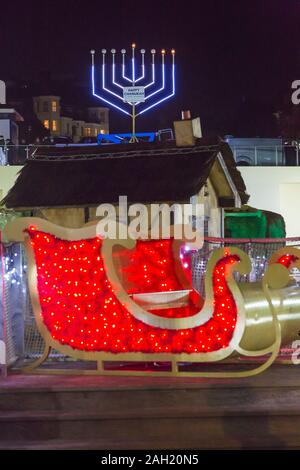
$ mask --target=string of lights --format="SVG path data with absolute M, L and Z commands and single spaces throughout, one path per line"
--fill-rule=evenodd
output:
M 227 255 L 216 264 L 213 274 L 214 308 L 211 319 L 199 327 L 179 330 L 170 330 L 149 326 L 134 318 L 118 301 L 108 280 L 100 252 L 102 240 L 98 238 L 69 242 L 30 227 L 29 233 L 37 264 L 38 286 L 43 320 L 53 338 L 63 344 L 83 351 L 132 352 L 184 352 L 188 353 L 213 351 L 226 347 L 232 338 L 237 319 L 237 308 L 233 297 L 226 282 L 226 270 L 228 266 L 239 261 L 238 256 Z M 140 242 L 133 256 L 133 262 L 138 269 L 134 269 L 135 273 L 128 273 L 134 278 L 135 290 L 142 291 L 149 289 L 159 291 L 178 289 L 179 285 L 176 280 L 169 260 L 170 240 L 162 241 L 147 241 L 147 247 Z M 190 297 L 188 309 L 168 309 L 163 312 L 154 311 L 158 315 L 164 315 L 170 317 L 184 316 L 197 311 L 195 298 Z M 164 281 L 170 277 L 170 281 Z

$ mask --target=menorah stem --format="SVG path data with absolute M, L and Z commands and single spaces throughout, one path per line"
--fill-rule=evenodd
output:
M 131 138 L 129 142 L 132 143 L 138 142 L 138 140 L 136 136 L 136 115 L 135 104 L 132 104 L 132 134 Z
M 132 109 L 132 136 L 135 137 L 136 129 L 136 119 L 135 104 L 133 104 Z

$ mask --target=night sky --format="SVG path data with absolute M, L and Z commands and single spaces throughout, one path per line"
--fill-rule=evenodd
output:
M 177 79 L 177 95 L 173 100 L 139 119 L 139 130 L 152 130 L 171 126 L 173 120 L 180 118 L 181 109 L 191 109 L 193 116 L 201 115 L 204 134 L 265 135 L 272 133 L 271 116 L 290 95 L 291 82 L 300 77 L 300 0 L 249 0 L 148 1 L 84 0 L 38 1 L 1 2 L 0 78 L 7 80 L 39 80 L 42 75 L 49 72 L 81 84 L 88 93 L 90 68 L 90 49 L 128 48 L 134 40 L 139 48 L 176 49 Z M 124 129 L 128 126 L 128 119 L 111 110 L 111 130 Z

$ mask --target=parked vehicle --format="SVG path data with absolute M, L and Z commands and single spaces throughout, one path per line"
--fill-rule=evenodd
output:
M 64 144 L 68 144 L 73 143 L 72 139 L 70 137 L 62 136 L 47 136 L 42 140 L 42 144 L 45 145 L 49 145 Z

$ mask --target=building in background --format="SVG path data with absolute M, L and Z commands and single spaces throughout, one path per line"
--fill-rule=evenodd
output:
M 7 105 L 2 104 L 0 107 L 0 135 L 1 139 L 0 140 L 4 139 L 7 144 L 14 145 L 19 145 L 19 130 L 18 123 L 23 121 L 23 117 L 13 108 Z
M 8 105 L 6 102 L 6 85 L 4 81 L 0 81 L 0 165 L 15 164 L 18 160 L 18 153 L 16 147 L 19 143 L 19 123 L 24 120 L 20 113 L 13 107 Z M 11 152 L 6 151 L 9 147 Z
M 294 166 L 299 165 L 299 144 L 297 140 L 282 138 L 238 138 L 231 136 L 226 136 L 225 139 L 230 146 L 237 164 L 240 166 L 270 166 L 285 165 Z
M 102 107 L 89 107 L 85 109 L 77 109 L 71 106 L 63 106 L 61 103 L 61 97 L 53 95 L 43 95 L 33 97 L 33 106 L 34 112 L 38 119 L 49 132 L 51 137 L 62 136 L 70 138 L 76 143 L 80 141 L 84 138 L 95 138 L 100 133 L 109 133 L 109 109 Z
M 0 80 L 0 141 L 4 141 L 8 144 L 17 145 L 19 144 L 19 130 L 18 123 L 23 121 L 24 119 L 14 107 L 10 106 L 6 103 L 6 86 L 4 82 Z
M 287 237 L 299 237 L 300 233 L 299 200 L 300 202 L 300 167 L 290 166 L 248 166 L 239 168 L 250 195 L 249 204 L 253 207 L 258 207 L 265 210 L 281 214 L 285 221 Z
M 235 159 L 246 185 L 248 191 L 250 195 L 249 205 L 253 207 L 257 207 L 264 210 L 280 214 L 284 219 L 286 227 L 286 237 L 298 237 L 300 234 L 300 222 L 298 201 L 300 201 L 300 167 L 299 154 L 300 144 L 299 140 L 276 138 L 236 138 L 229 136 L 226 139 L 232 150 Z

